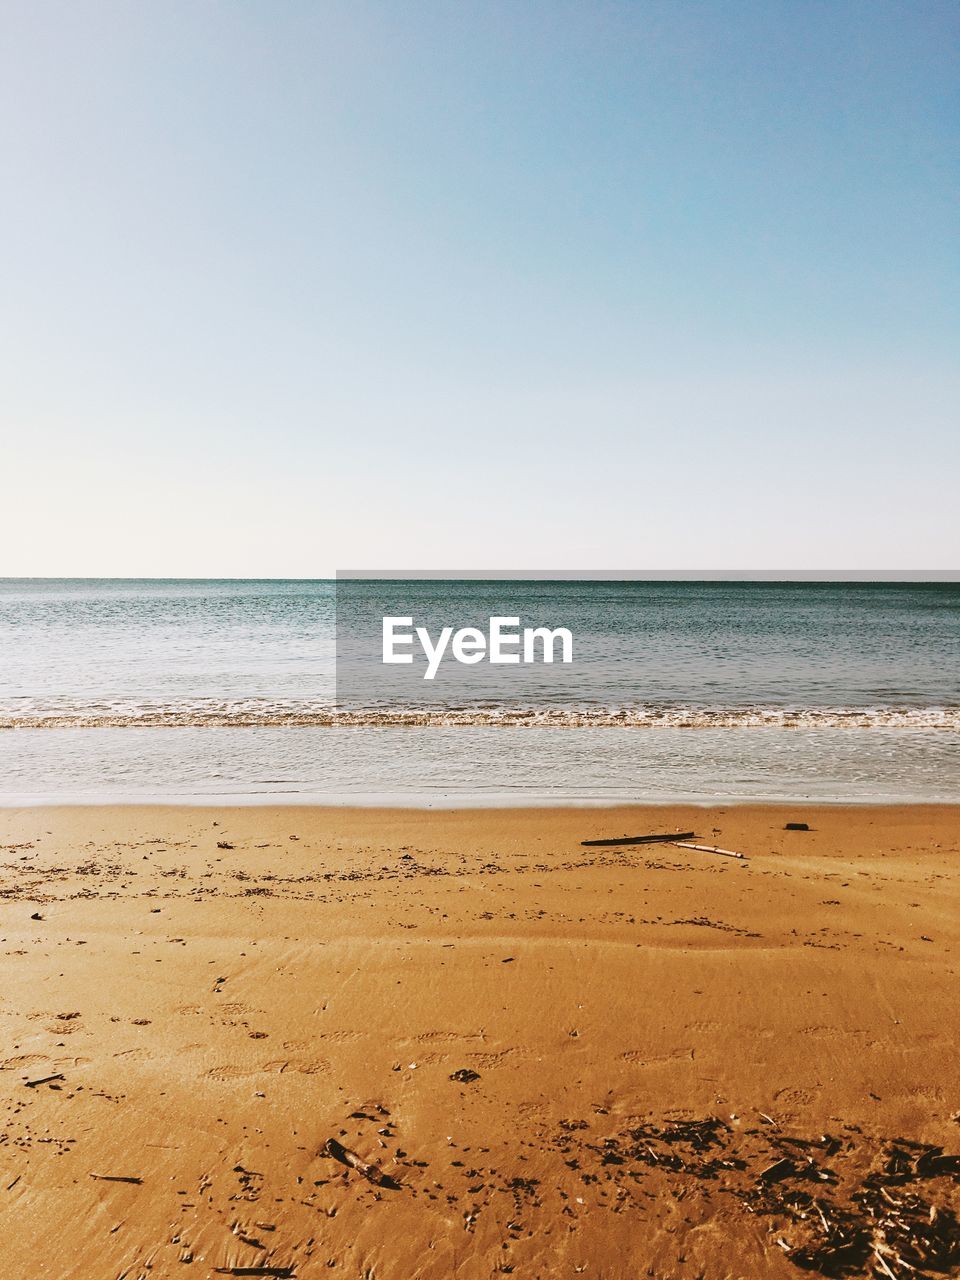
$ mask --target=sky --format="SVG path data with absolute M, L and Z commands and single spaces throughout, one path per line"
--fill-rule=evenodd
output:
M 938 0 L 660 0 L 236 1 L 232 3 L 0 0 L 0 460 L 0 575 L 326 577 L 339 568 L 448 570 L 953 569 L 960 567 L 960 426 L 958 173 L 960 9 Z

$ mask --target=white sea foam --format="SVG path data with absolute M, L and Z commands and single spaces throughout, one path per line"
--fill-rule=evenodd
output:
M 23 699 L 0 704 L 0 729 L 251 727 L 256 728 L 311 727 L 461 727 L 742 729 L 747 728 L 805 729 L 870 729 L 960 732 L 960 706 L 747 706 L 546 704 L 377 706 L 340 708 L 330 701 L 259 699 L 234 700 L 190 699 L 172 703 L 144 700 L 50 701 Z

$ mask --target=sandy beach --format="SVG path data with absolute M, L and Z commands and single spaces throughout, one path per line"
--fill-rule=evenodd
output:
M 440 811 L 277 808 L 49 808 L 1 812 L 3 995 L 0 1255 L 5 1280 L 237 1275 L 411 1280 L 415 1277 L 760 1277 L 942 1274 L 956 1269 L 960 1086 L 957 1056 L 960 807 L 809 807 L 772 807 Z M 666 844 L 584 847 L 580 841 L 679 830 L 747 856 L 743 861 Z

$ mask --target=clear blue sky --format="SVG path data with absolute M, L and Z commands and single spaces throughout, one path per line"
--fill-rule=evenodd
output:
M 8 0 L 0 6 L 2 133 L 0 407 L 5 475 L 0 513 L 0 574 L 323 576 L 338 568 L 957 568 L 960 437 L 957 5 L 934 0 L 590 2 L 393 3 L 253 0 L 217 3 Z

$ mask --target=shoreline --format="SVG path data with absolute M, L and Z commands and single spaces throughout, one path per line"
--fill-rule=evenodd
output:
M 167 799 L 163 798 L 29 799 L 0 799 L 0 814 L 50 810 L 197 810 L 202 812 L 265 809 L 340 812 L 354 810 L 363 813 L 458 813 L 484 815 L 499 812 L 544 812 L 582 810 L 593 813 L 608 810 L 650 810 L 657 811 L 685 809 L 701 811 L 736 809 L 879 810 L 907 809 L 960 810 L 960 799 L 928 800 L 883 799 L 879 800 L 772 797 L 768 798 L 737 797 L 698 799 L 681 796 L 669 799 L 557 798 L 534 796 L 527 799 L 506 798 L 499 794 L 488 799 L 423 795 L 406 799 L 393 795 L 346 795 L 341 799 L 307 800 L 270 793 L 266 795 L 218 797 L 207 800 L 193 796 Z
M 208 729 L 19 730 L 0 735 L 0 804 L 201 803 L 206 806 L 265 804 L 428 807 L 585 806 L 645 802 L 661 806 L 682 803 L 948 803 L 960 801 L 957 766 L 960 738 L 953 733 L 837 729 L 826 731 L 751 729 L 564 730 L 514 729 L 345 730 L 332 735 L 320 729 Z
M 477 1280 L 507 1271 L 528 1277 L 664 1275 L 785 1279 L 828 1273 L 836 1237 L 796 1207 L 811 1190 L 835 1230 L 864 1241 L 875 1227 L 863 1200 L 898 1151 L 927 1164 L 889 1193 L 917 1196 L 924 1209 L 960 1212 L 960 1186 L 933 1149 L 960 1153 L 960 1065 L 953 1050 L 960 929 L 960 805 L 789 805 L 427 809 L 296 806 L 74 806 L 0 810 L 0 919 L 5 968 L 1 1143 L 5 1168 L 0 1242 L 8 1274 L 90 1279 L 125 1274 L 375 1275 L 378 1280 Z M 584 847 L 580 841 L 694 830 L 703 843 L 748 854 L 744 862 L 667 844 Z

